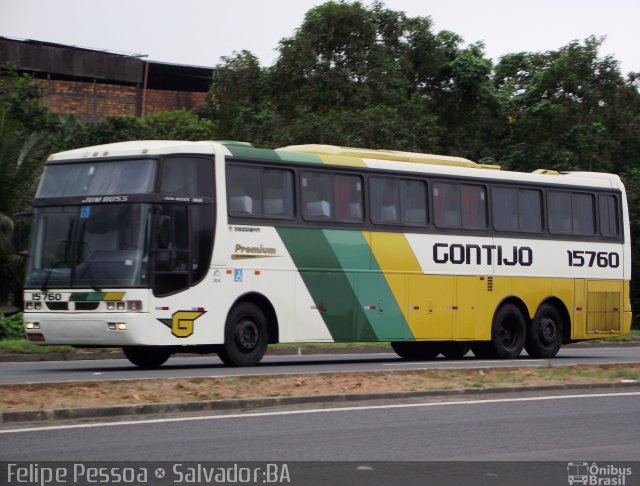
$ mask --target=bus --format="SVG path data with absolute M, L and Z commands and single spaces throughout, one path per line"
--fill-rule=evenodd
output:
M 404 359 L 462 358 L 470 350 L 480 358 L 516 358 L 525 350 L 532 358 L 553 358 L 564 343 L 628 334 L 631 325 L 629 218 L 625 190 L 618 175 L 540 170 L 530 173 L 513 172 L 458 157 L 317 145 L 301 145 L 269 150 L 238 142 L 131 141 L 54 153 L 46 162 L 35 198 L 25 290 L 24 329 L 33 344 L 85 347 L 122 347 L 126 358 L 141 368 L 159 367 L 175 352 L 216 353 L 226 365 L 249 366 L 259 363 L 271 343 L 386 342 Z

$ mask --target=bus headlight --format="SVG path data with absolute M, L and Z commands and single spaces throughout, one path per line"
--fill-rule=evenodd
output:
M 40 302 L 34 302 L 34 310 L 41 310 L 42 308 L 42 303 Z
M 40 324 L 37 322 L 25 322 L 24 325 L 25 330 L 41 329 L 40 328 Z
M 27 301 L 25 304 L 25 310 L 33 310 L 34 306 L 32 301 Z
M 108 329 L 114 331 L 125 331 L 127 328 L 127 324 L 123 322 L 108 322 L 107 325 Z

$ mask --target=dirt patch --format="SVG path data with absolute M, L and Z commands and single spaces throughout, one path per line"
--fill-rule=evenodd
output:
M 20 385 L 0 385 L 0 411 L 31 410 L 107 406 L 114 405 L 274 397 L 354 394 L 361 393 L 494 388 L 499 387 L 568 384 L 611 383 L 634 380 L 640 381 L 640 364 L 623 365 L 599 365 L 532 368 L 504 368 L 449 370 L 430 370 L 332 373 L 287 375 L 260 375 L 237 377 L 208 377 L 64 383 L 51 383 Z

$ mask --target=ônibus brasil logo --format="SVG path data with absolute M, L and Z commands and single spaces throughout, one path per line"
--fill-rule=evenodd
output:
M 569 462 L 567 466 L 568 482 L 569 485 L 579 484 L 587 486 L 623 486 L 627 485 L 627 477 L 633 473 L 631 467 L 612 464 L 600 465 L 596 463 L 582 462 Z

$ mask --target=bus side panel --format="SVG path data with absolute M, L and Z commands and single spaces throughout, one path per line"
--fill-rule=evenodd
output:
M 285 241 L 275 228 L 264 226 L 260 227 L 245 225 L 224 225 L 220 231 L 228 232 L 229 238 L 219 238 L 219 242 L 226 241 L 227 266 L 212 271 L 213 286 L 211 292 L 215 302 L 224 312 L 228 312 L 235 301 L 250 293 L 256 293 L 266 298 L 273 307 L 277 317 L 279 338 L 279 342 L 312 341 L 332 341 L 333 339 L 319 309 L 322 303 L 318 295 L 311 295 L 304 281 L 304 272 L 299 272 Z M 327 271 L 310 269 L 308 278 L 313 281 L 317 280 L 318 273 Z
M 574 279 L 574 304 L 573 309 L 570 309 L 570 313 L 573 317 L 570 335 L 572 339 L 581 339 L 586 338 L 586 318 L 587 314 L 586 309 L 586 284 L 584 279 Z
M 278 232 L 301 277 L 304 284 L 327 327 L 334 341 L 378 341 L 377 336 L 364 313 L 366 311 L 359 305 L 354 289 L 354 276 L 344 271 L 335 251 L 323 231 L 318 229 L 278 228 Z M 304 322 L 298 324 L 304 327 Z
M 493 290 L 493 278 L 485 276 L 461 276 L 456 278 L 455 323 L 455 331 L 454 336 L 456 340 L 472 340 L 479 339 L 487 334 L 481 331 L 490 326 L 493 313 L 496 305 Z
M 409 308 L 413 309 L 411 313 L 411 324 L 416 339 L 421 340 L 427 339 L 450 340 L 454 338 L 453 324 L 454 318 L 455 276 L 409 275 Z

